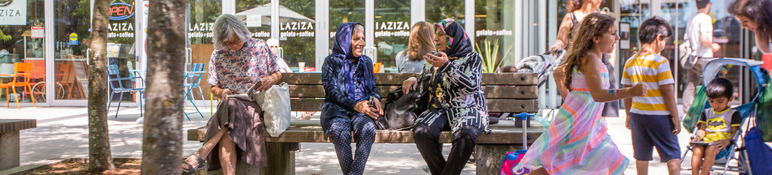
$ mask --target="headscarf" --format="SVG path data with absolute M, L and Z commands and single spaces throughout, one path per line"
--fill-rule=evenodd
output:
M 445 19 L 438 24 L 438 26 L 445 34 L 449 36 L 447 43 L 448 48 L 445 53 L 450 57 L 465 57 L 468 53 L 473 52 L 473 48 L 470 40 L 463 28 L 460 24 L 452 19 Z
M 366 64 L 365 58 L 370 58 L 363 55 L 356 57 L 353 56 L 352 45 L 351 41 L 353 33 L 357 25 L 365 26 L 357 22 L 348 22 L 339 25 L 336 31 L 335 38 L 333 45 L 333 51 L 332 56 L 343 59 L 342 61 L 341 72 L 344 72 L 346 77 L 345 86 L 348 95 L 356 95 L 356 78 L 359 77 L 363 78 L 361 83 L 366 87 L 362 89 L 364 95 L 362 98 L 367 98 L 371 94 L 370 89 L 373 89 L 374 74 L 371 65 Z M 354 72 L 353 67 L 361 71 Z M 353 99 L 359 101 L 365 99 Z M 356 60 L 353 62 L 349 60 Z

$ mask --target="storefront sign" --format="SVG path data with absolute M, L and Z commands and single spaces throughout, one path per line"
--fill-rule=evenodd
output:
M 212 32 L 214 23 L 211 23 L 203 22 L 201 23 L 189 24 L 189 38 L 209 38 L 213 37 L 213 33 Z
M 69 36 L 69 42 L 70 40 L 69 44 L 72 45 L 78 45 L 78 35 L 75 33 L 71 33 Z
M 294 37 L 313 37 L 315 36 L 314 29 L 314 23 L 312 22 L 284 22 L 286 23 L 281 23 L 281 29 L 280 36 L 281 38 Z
M 44 27 L 40 26 L 36 26 L 38 27 L 31 27 L 31 38 L 44 38 Z
M 130 20 L 134 15 L 135 10 L 133 4 L 124 3 L 120 2 L 111 3 L 109 13 L 110 24 L 108 27 L 110 33 L 108 33 L 108 38 L 133 38 L 135 33 L 133 21 Z
M 409 22 L 403 21 L 389 21 L 385 22 L 375 22 L 375 37 L 405 37 L 409 36 L 410 25 Z
M 484 36 L 510 36 L 514 33 L 513 32 L 512 30 L 501 29 L 503 30 L 490 30 L 484 29 L 482 30 L 478 30 L 475 32 L 475 36 L 477 37 Z
M 0 0 L 0 25 L 26 25 L 27 19 L 26 20 L 27 14 L 27 0 Z
M 112 21 L 118 21 L 125 20 L 133 16 L 134 14 L 134 9 L 133 5 L 125 3 L 111 3 L 110 8 L 109 15 L 109 19 Z

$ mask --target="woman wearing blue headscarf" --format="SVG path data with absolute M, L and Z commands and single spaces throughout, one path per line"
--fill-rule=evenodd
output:
M 481 85 L 481 72 L 482 60 L 478 53 L 474 52 L 471 42 L 460 24 L 450 19 L 446 19 L 437 24 L 435 39 L 439 55 L 426 54 L 425 58 L 427 63 L 424 68 L 420 78 L 412 77 L 403 82 L 403 89 L 409 91 L 418 89 L 424 97 L 428 96 L 429 102 L 426 110 L 421 114 L 416 122 L 414 130 L 414 139 L 419 151 L 428 165 L 431 174 L 460 174 L 465 164 L 471 155 L 476 142 L 476 138 L 480 132 L 487 132 L 487 106 Z M 442 156 L 442 145 L 439 141 L 439 133 L 444 130 L 451 130 L 453 137 L 453 145 L 447 160 Z
M 321 124 L 325 134 L 329 134 L 331 140 L 335 146 L 337 156 L 343 173 L 347 175 L 353 174 L 359 175 L 363 173 L 368 156 L 375 137 L 375 126 L 374 121 L 378 116 L 383 115 L 379 101 L 380 97 L 376 88 L 372 61 L 369 57 L 362 54 L 365 44 L 364 26 L 360 23 L 350 23 L 342 23 L 337 29 L 333 47 L 333 53 L 326 58 L 322 67 L 322 82 L 326 93 L 325 100 L 322 107 Z M 354 131 L 354 138 L 357 142 L 355 158 L 351 153 L 351 131 Z M 374 103 L 375 108 L 369 105 L 370 101 Z

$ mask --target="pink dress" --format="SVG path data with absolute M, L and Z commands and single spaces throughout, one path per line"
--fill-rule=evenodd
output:
M 605 121 L 601 116 L 603 109 L 604 103 L 594 101 L 587 86 L 584 75 L 575 68 L 572 73 L 571 92 L 567 96 L 553 122 L 547 129 L 532 145 L 524 156 L 520 163 L 515 169 L 519 169 L 523 167 L 533 170 L 543 167 L 552 175 L 561 174 L 622 174 L 630 161 L 622 155 L 607 133 L 608 128 Z M 601 76 L 604 89 L 609 87 L 608 79 L 609 75 L 607 69 L 603 66 Z

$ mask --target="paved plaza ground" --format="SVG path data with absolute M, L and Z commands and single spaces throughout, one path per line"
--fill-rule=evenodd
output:
M 21 165 L 45 164 L 69 158 L 88 157 L 88 140 L 87 111 L 85 107 L 70 108 L 64 107 L 25 107 L 21 109 L 9 108 L 0 108 L 1 118 L 10 119 L 37 119 L 37 128 L 21 130 Z M 366 174 L 426 174 L 423 169 L 425 164 L 414 144 L 374 144 L 366 169 Z M 120 112 L 117 119 L 112 117 L 116 114 L 113 107 L 109 113 L 109 128 L 113 157 L 124 157 L 141 158 L 141 151 L 143 126 L 134 122 L 139 116 L 139 112 L 136 107 L 125 107 Z M 296 174 L 341 174 L 332 143 L 302 143 L 300 151 L 296 153 Z M 607 118 L 609 133 L 624 155 L 632 160 L 633 153 L 630 135 L 630 131 L 624 127 L 624 116 L 619 118 Z M 191 117 L 191 121 L 185 121 L 183 126 L 185 130 L 204 126 L 210 115 L 209 107 L 201 108 L 205 118 L 195 115 Z M 654 160 L 650 164 L 650 174 L 666 174 L 666 165 L 658 161 L 659 157 L 654 153 Z M 201 142 L 193 141 L 185 141 L 183 145 L 184 149 L 184 155 L 189 155 L 201 146 Z M 689 138 L 688 132 L 681 132 L 678 136 L 682 151 Z M 475 174 L 475 165 L 471 162 L 466 165 L 463 174 Z M 635 174 L 635 165 L 632 161 L 624 174 Z M 444 152 L 446 156 L 450 148 L 450 144 L 445 144 Z M 689 167 L 688 158 L 681 167 Z M 187 112 L 193 111 L 192 107 L 187 108 Z M 687 170 L 680 174 L 690 174 Z M 318 115 L 311 119 L 318 119 Z

